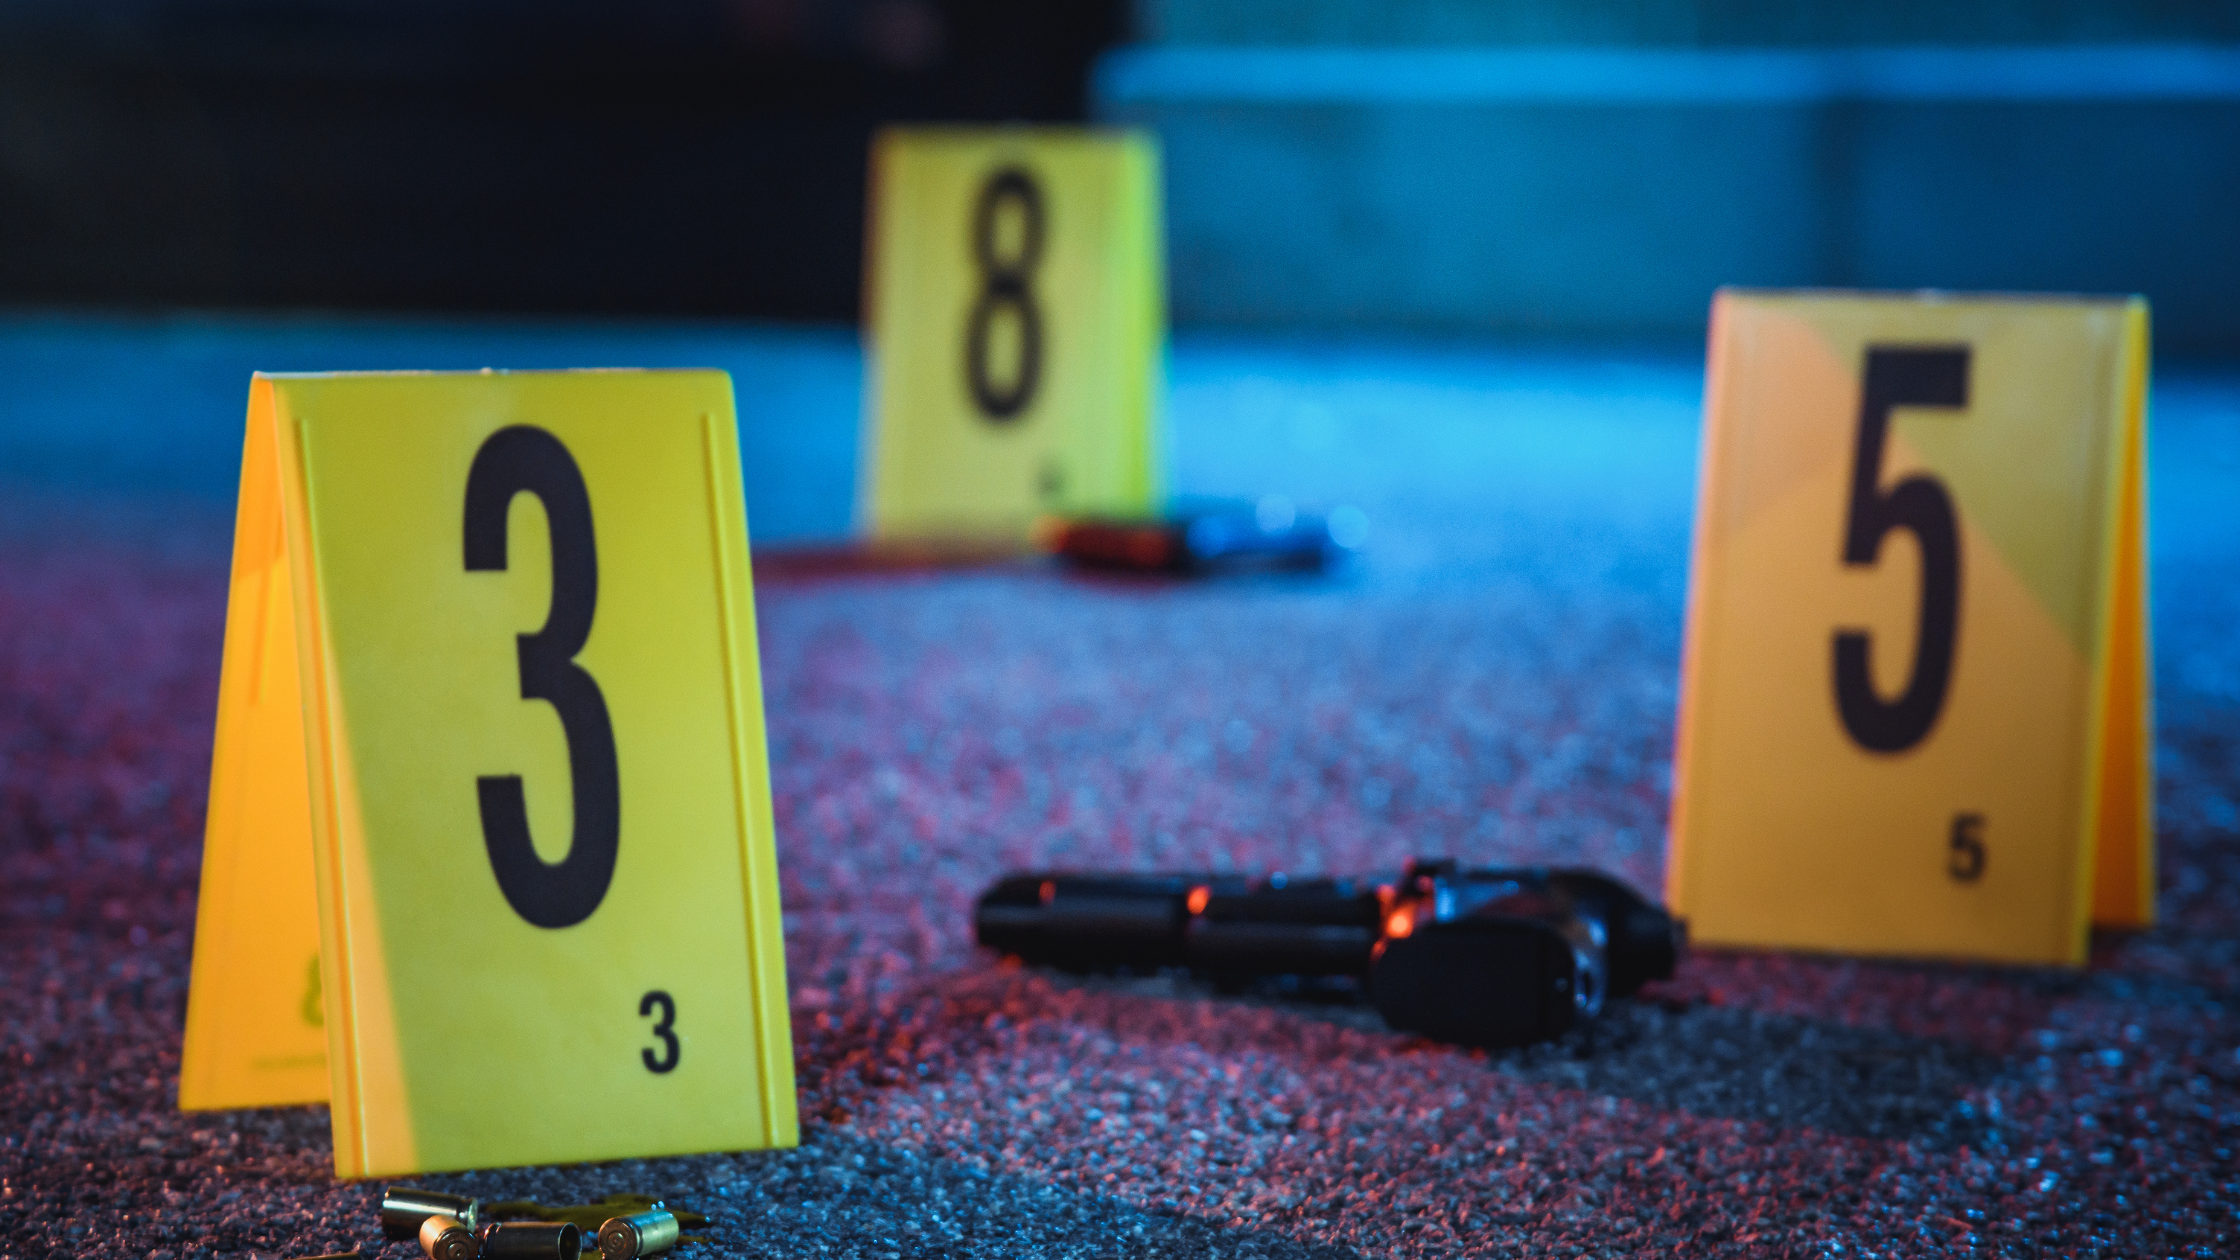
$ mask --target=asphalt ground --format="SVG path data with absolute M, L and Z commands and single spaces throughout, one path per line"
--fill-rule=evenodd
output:
M 2240 484 L 2240 374 L 2179 365 L 2158 376 L 2152 465 L 2162 927 L 2100 940 L 2081 972 L 1695 951 L 1674 980 L 1561 1044 L 1488 1056 L 1392 1034 L 1360 1006 L 1266 994 L 1224 995 L 1172 977 L 1086 980 L 1006 966 L 970 944 L 969 899 L 1002 870 L 1043 865 L 1371 871 L 1415 853 L 1601 865 L 1650 890 L 1660 883 L 1700 375 L 1690 350 L 1182 339 L 1173 357 L 1175 454 L 1182 490 L 1360 505 L 1373 529 L 1364 558 L 1334 575 L 1163 582 L 1087 579 L 1036 566 L 949 573 L 763 576 L 758 591 L 804 1132 L 799 1150 L 433 1176 L 425 1184 L 499 1199 L 660 1192 L 713 1217 L 703 1257 L 943 1256 L 2226 1255 L 2240 1252 Z M 225 588 L 231 483 L 248 368 L 711 363 L 737 375 L 757 544 L 825 538 L 845 527 L 858 365 L 846 333 L 721 327 L 50 318 L 0 320 L 0 1164 L 0 1256 L 195 1257 L 416 1254 L 376 1232 L 377 1185 L 334 1180 L 323 1107 L 183 1115 L 174 1105 Z

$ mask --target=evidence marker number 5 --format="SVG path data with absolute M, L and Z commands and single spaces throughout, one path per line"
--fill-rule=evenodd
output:
M 2152 739 L 2144 590 L 2146 307 L 2141 300 L 1726 290 L 1713 302 L 1688 629 L 1676 746 L 1668 898 L 1704 944 L 2079 963 L 2091 924 L 2142 926 L 2153 918 Z

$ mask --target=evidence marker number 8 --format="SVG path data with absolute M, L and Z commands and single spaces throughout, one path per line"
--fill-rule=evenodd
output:
M 1031 286 L 1044 249 L 1046 230 L 1043 192 L 1030 172 L 1015 165 L 1002 167 L 991 173 L 980 189 L 972 218 L 972 251 L 981 282 L 967 319 L 964 369 L 967 384 L 981 417 L 992 425 L 1014 422 L 1033 400 L 1042 374 L 1043 320 Z M 1007 311 L 1017 326 L 1018 349 L 1015 368 L 1009 382 L 996 382 L 989 361 L 992 326 L 999 311 Z M 999 222 L 1007 205 L 1014 208 L 1019 233 L 1016 250 L 1007 256 L 999 252 Z
M 1914 664 L 1906 687 L 1896 700 L 1884 700 L 1873 685 L 1870 634 L 1860 629 L 1838 629 L 1833 640 L 1833 682 L 1836 706 L 1847 734 L 1864 750 L 1887 755 L 1905 752 L 1921 743 L 1934 727 L 1948 695 L 1959 630 L 1961 555 L 1957 515 L 1948 489 L 1933 475 L 1917 472 L 1884 491 L 1879 484 L 1892 413 L 1898 406 L 1955 409 L 1968 406 L 1971 352 L 1967 345 L 1929 346 L 1871 345 L 1867 348 L 1842 557 L 1845 567 L 1875 566 L 1884 540 L 1893 530 L 1910 530 L 1919 546 L 1921 589 Z M 1980 879 L 1985 862 L 1982 814 L 1964 812 L 1953 820 L 1948 874 L 1963 884 Z

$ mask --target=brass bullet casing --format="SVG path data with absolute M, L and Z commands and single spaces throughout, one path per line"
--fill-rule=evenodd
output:
M 425 1218 L 420 1227 L 418 1238 L 421 1248 L 429 1260 L 477 1260 L 478 1246 L 475 1236 L 458 1218 L 436 1213 Z
M 668 1250 L 675 1245 L 680 1232 L 677 1217 L 666 1210 L 653 1210 L 609 1219 L 602 1224 L 597 1235 L 597 1246 L 602 1260 L 634 1260 Z
M 478 1226 L 479 1202 L 471 1198 L 408 1187 L 393 1187 L 384 1193 L 380 1211 L 381 1227 L 386 1238 L 397 1241 L 413 1240 L 419 1236 L 422 1224 L 429 1216 L 442 1215 L 455 1219 L 471 1234 Z
M 484 1225 L 478 1235 L 480 1260 L 580 1260 L 582 1233 L 578 1226 L 572 1223 L 526 1222 L 502 1222 Z

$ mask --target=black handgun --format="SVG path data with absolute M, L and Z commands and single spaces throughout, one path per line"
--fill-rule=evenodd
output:
M 1048 539 L 1054 553 L 1078 566 L 1099 569 L 1186 574 L 1245 568 L 1308 570 L 1327 568 L 1360 547 L 1367 530 L 1367 519 L 1359 509 L 1342 505 L 1326 517 L 1296 511 L 1288 501 L 1272 496 L 1253 504 L 1202 502 L 1175 507 L 1162 517 L 1147 519 L 1082 518 L 1061 522 Z
M 1257 881 L 1236 875 L 1043 873 L 1005 876 L 980 897 L 974 916 L 979 943 L 1027 961 L 1077 971 L 1187 969 L 1221 983 L 1242 983 L 1270 977 L 1353 977 L 1392 1027 L 1459 1044 L 1508 1047 L 1554 1038 L 1598 1014 L 1606 995 L 1628 997 L 1650 980 L 1670 978 L 1684 937 L 1678 920 L 1622 883 L 1595 871 L 1533 867 L 1464 870 L 1452 859 L 1417 859 L 1393 879 L 1291 878 L 1279 874 Z

